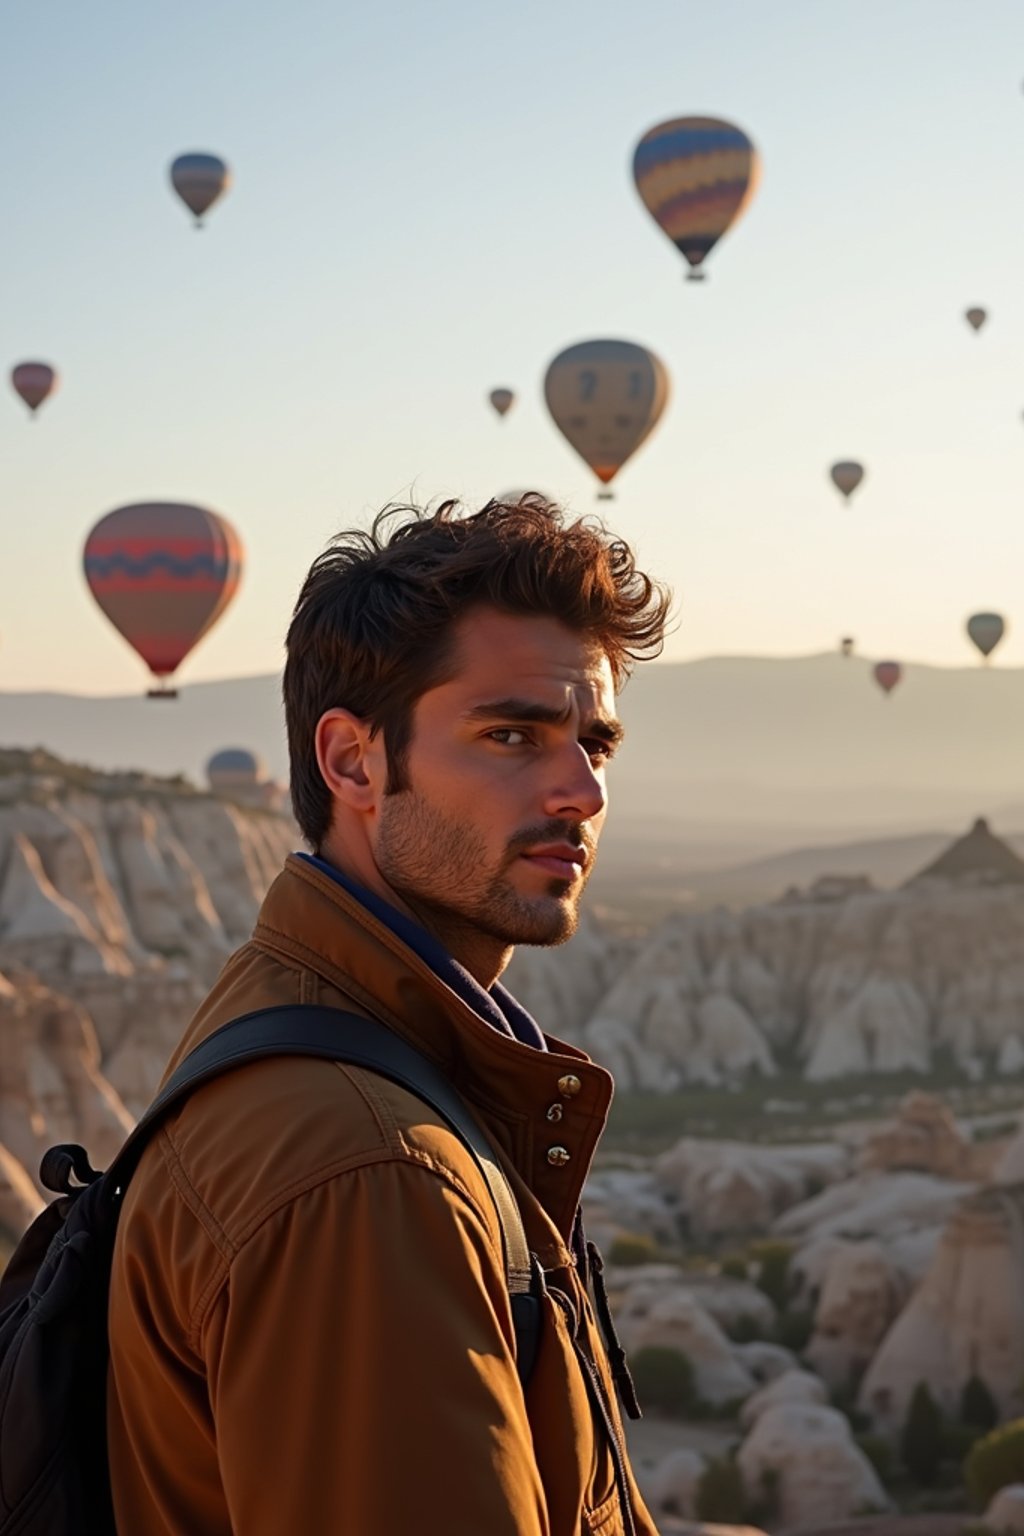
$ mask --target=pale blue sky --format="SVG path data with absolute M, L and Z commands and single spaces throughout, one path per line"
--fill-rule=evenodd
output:
M 634 0 L 527 0 L 501 7 L 459 0 L 350 6 L 306 0 L 50 1 L 9 15 L 0 65 L 5 231 L 0 247 L 1 365 L 39 356 L 60 366 L 64 387 L 32 424 L 9 390 L 0 397 L 0 471 L 6 556 L 0 563 L 0 687 L 119 692 L 143 685 L 143 667 L 92 606 L 79 572 L 86 530 L 112 506 L 144 498 L 198 499 L 229 516 L 248 545 L 248 575 L 233 609 L 182 669 L 181 682 L 277 668 L 290 605 L 307 564 L 328 536 L 391 497 L 489 493 L 531 483 L 591 511 L 595 484 L 545 416 L 540 381 L 553 353 L 589 336 L 620 336 L 652 346 L 670 367 L 675 391 L 660 428 L 620 476 L 608 515 L 680 594 L 681 623 L 668 655 L 817 652 L 851 632 L 867 653 L 959 665 L 971 660 L 961 624 L 972 608 L 1000 608 L 1017 624 L 998 659 L 1024 664 L 1024 9 L 1017 0 Z M 635 139 L 659 119 L 696 111 L 735 119 L 763 153 L 764 179 L 750 211 L 711 257 L 707 284 L 684 285 L 682 262 L 639 205 L 628 172 Z M 198 235 L 166 186 L 167 162 L 184 149 L 214 150 L 232 163 L 236 186 Z M 825 479 L 829 463 L 861 457 L 869 478 L 847 506 Z M 520 404 L 500 424 L 483 399 L 497 383 L 520 390 Z M 990 325 L 976 337 L 961 317 L 972 302 L 990 307 Z

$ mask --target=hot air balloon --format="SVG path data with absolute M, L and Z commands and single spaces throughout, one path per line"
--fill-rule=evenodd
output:
M 1004 637 L 1006 626 L 1004 619 L 998 614 L 989 612 L 975 613 L 967 620 L 966 631 L 970 639 L 980 652 L 986 661 Z
M 890 694 L 900 681 L 902 676 L 902 667 L 898 662 L 887 660 L 878 662 L 873 669 L 873 678 L 886 695 Z
M 206 765 L 207 780 L 212 790 L 247 790 L 259 784 L 267 778 L 266 766 L 257 754 L 245 748 L 232 747 L 222 749 L 212 755 Z
M 11 372 L 11 384 L 33 414 L 37 411 L 39 407 L 57 388 L 60 377 L 50 365 L 40 362 L 28 362 L 18 363 Z
M 494 499 L 504 505 L 516 505 L 526 497 L 530 497 L 545 505 L 554 506 L 558 504 L 544 491 L 533 488 L 515 488 L 501 493 Z
M 633 174 L 641 198 L 649 212 L 690 265 L 689 280 L 701 280 L 705 275 L 701 267 L 712 248 L 745 208 L 756 188 L 760 171 L 759 155 L 749 137 L 733 124 L 708 117 L 680 117 L 651 128 L 640 141 L 634 153 Z
M 855 641 L 853 637 L 843 637 L 841 641 L 841 655 L 845 658 L 849 658 L 853 653 Z
M 165 684 L 188 654 L 220 617 L 239 588 L 244 556 L 240 538 L 226 519 L 207 509 L 189 504 L 154 502 L 121 507 L 101 518 L 89 535 L 84 550 L 84 571 L 90 590 L 105 615 L 141 657 L 161 685 L 149 697 L 176 697 Z
M 515 402 L 515 393 L 510 389 L 502 387 L 492 390 L 489 395 L 490 403 L 499 416 L 503 417 L 510 409 Z
M 838 461 L 831 467 L 830 476 L 833 482 L 847 500 L 863 480 L 865 473 L 864 466 L 855 461 Z
M 170 168 L 170 177 L 173 189 L 194 215 L 196 226 L 202 227 L 202 217 L 210 208 L 230 187 L 232 178 L 227 164 L 216 155 L 194 152 L 177 156 Z
M 594 340 L 572 346 L 556 356 L 547 369 L 544 386 L 547 405 L 556 426 L 606 487 L 655 427 L 667 403 L 670 377 L 658 357 L 646 347 L 620 340 Z M 604 490 L 597 499 L 611 499 L 612 493 Z
M 965 317 L 970 326 L 977 332 L 981 329 L 986 322 L 987 318 L 987 312 L 984 308 L 978 307 L 970 307 L 965 312 Z

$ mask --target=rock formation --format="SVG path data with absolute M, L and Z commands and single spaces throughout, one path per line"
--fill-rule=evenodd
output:
M 1024 1536 L 1024 1484 L 1010 1484 L 998 1491 L 991 1500 L 985 1511 L 983 1523 L 985 1529 L 993 1536 Z
M 834 1409 L 814 1404 L 791 1402 L 774 1405 L 758 1416 L 750 1433 L 736 1456 L 750 1497 L 755 1498 L 763 1493 L 766 1478 L 774 1487 L 781 1527 L 792 1527 L 836 1521 L 870 1510 L 886 1510 L 890 1503 L 868 1459 L 854 1443 L 847 1418 Z
M 901 1425 L 916 1383 L 925 1381 L 943 1410 L 953 1415 L 958 1411 L 962 1390 L 971 1376 L 980 1376 L 1006 1417 L 1024 1412 L 1024 1185 L 982 1187 L 961 1201 L 950 1216 L 928 1272 L 882 1342 L 863 1379 L 858 1402 L 880 1427 L 894 1429 Z
M 937 858 L 908 881 L 908 886 L 934 881 L 989 885 L 1002 884 L 1024 886 L 1024 860 L 1006 843 L 993 834 L 986 819 L 978 818 L 965 836 L 957 840 Z
M 644 1479 L 642 1490 L 651 1513 L 656 1517 L 670 1515 L 692 1518 L 696 1512 L 695 1502 L 698 1483 L 706 1465 L 705 1458 L 690 1448 L 683 1446 L 673 1451 L 659 1463 L 655 1470 Z
M 815 1310 L 813 1335 L 803 1354 L 817 1373 L 835 1389 L 856 1384 L 910 1293 L 910 1282 L 883 1245 L 874 1239 L 851 1241 L 837 1240 L 823 1277 Z
M 869 1134 L 861 1149 L 858 1166 L 867 1171 L 916 1171 L 950 1179 L 971 1179 L 978 1176 L 976 1149 L 964 1135 L 948 1107 L 934 1095 L 916 1089 L 904 1097 L 894 1119 L 881 1125 Z
M 0 1125 L 2 1225 L 18 1229 L 29 1211 L 40 1153 L 55 1140 L 81 1140 L 99 1164 L 106 1161 L 149 1099 L 186 1021 L 232 949 L 247 937 L 269 881 L 299 837 L 290 820 L 193 791 L 184 783 L 133 775 L 105 776 L 34 753 L 0 751 Z
M 785 1372 L 752 1394 L 742 1405 L 739 1416 L 741 1427 L 748 1432 L 764 1412 L 781 1404 L 797 1404 L 825 1405 L 828 1401 L 828 1391 L 821 1379 L 812 1373 L 801 1369 L 793 1369 Z
M 650 1345 L 671 1348 L 686 1356 L 691 1361 L 697 1395 L 708 1403 L 721 1404 L 748 1396 L 757 1383 L 720 1327 L 684 1286 L 642 1280 L 630 1286 L 618 1300 L 616 1320 L 622 1344 L 629 1353 Z
M 928 1175 L 913 1173 L 884 1174 L 876 1172 L 857 1176 L 834 1184 L 812 1198 L 788 1209 L 774 1222 L 774 1234 L 800 1244 L 825 1237 L 881 1238 L 888 1244 L 917 1238 L 919 1233 L 942 1226 L 962 1197 L 973 1189 L 970 1184 L 937 1179 Z
M 44 1150 L 57 1141 L 74 1141 L 85 1145 L 99 1167 L 113 1156 L 134 1121 L 101 1070 L 100 1051 L 93 1024 L 83 1008 L 48 988 L 30 974 L 0 974 L 0 1227 L 9 1240 L 17 1237 L 42 1204 L 34 1179 Z
M 688 1084 L 724 1085 L 755 1074 L 768 1079 L 784 1068 L 816 1081 L 908 1071 L 926 1075 L 945 1060 L 972 1074 L 1018 1072 L 1024 1068 L 1024 888 L 1008 871 L 1024 863 L 992 834 L 976 832 L 900 891 L 876 891 L 845 885 L 826 900 L 812 893 L 734 913 L 723 910 L 667 918 L 637 949 L 596 1001 L 579 1037 L 588 1050 L 612 1069 L 620 1086 L 665 1093 Z
M 703 1236 L 765 1231 L 778 1214 L 804 1200 L 811 1192 L 842 1178 L 849 1171 L 849 1154 L 844 1147 L 830 1145 L 768 1146 L 685 1138 L 655 1161 L 655 1175 L 694 1235 Z

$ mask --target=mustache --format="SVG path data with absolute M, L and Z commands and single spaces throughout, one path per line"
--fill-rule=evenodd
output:
M 564 842 L 579 850 L 586 850 L 588 870 L 596 854 L 597 839 L 585 823 L 572 822 L 564 819 L 553 819 L 530 826 L 517 833 L 507 844 L 507 858 L 509 863 L 526 850 L 539 844 Z

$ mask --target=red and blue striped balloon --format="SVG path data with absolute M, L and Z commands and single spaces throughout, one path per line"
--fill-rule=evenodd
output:
M 245 554 L 240 539 L 230 523 L 220 515 L 196 505 L 160 502 L 127 505 L 104 516 L 89 533 L 84 552 L 84 571 L 91 593 L 104 614 L 161 681 L 171 676 L 191 650 L 221 616 L 239 588 Z

